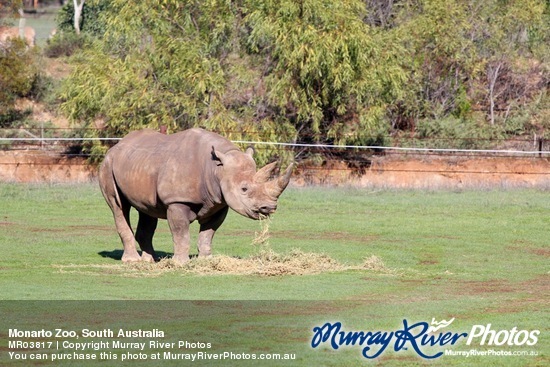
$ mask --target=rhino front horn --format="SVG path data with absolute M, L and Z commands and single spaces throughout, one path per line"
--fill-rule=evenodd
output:
M 272 180 L 267 183 L 267 190 L 271 197 L 272 196 L 278 198 L 282 193 L 285 189 L 289 183 L 294 167 L 294 163 L 291 163 L 287 168 L 284 174 Z

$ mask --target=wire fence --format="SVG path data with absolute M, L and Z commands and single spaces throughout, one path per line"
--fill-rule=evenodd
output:
M 283 150 L 298 158 L 308 170 L 337 171 L 351 171 L 358 175 L 363 174 L 368 170 L 375 172 L 382 168 L 372 165 L 372 159 L 378 156 L 391 157 L 430 158 L 435 157 L 444 158 L 507 158 L 512 160 L 530 158 L 541 158 L 547 163 L 550 156 L 550 142 L 536 135 L 531 138 L 502 139 L 490 139 L 468 138 L 457 139 L 437 138 L 424 138 L 416 136 L 391 136 L 384 139 L 389 145 L 343 145 L 327 143 L 297 142 L 278 142 L 243 140 L 233 140 L 233 142 L 244 146 L 251 145 L 256 149 L 276 149 Z M 81 151 L 81 145 L 100 140 L 114 146 L 121 138 L 117 137 L 94 138 L 74 135 L 86 133 L 84 129 L 54 128 L 19 128 L 17 129 L 0 129 L 0 152 L 9 151 L 20 156 L 49 156 L 49 160 L 31 159 L 0 160 L 0 166 L 21 166 L 25 165 L 40 166 L 84 166 L 91 153 Z M 455 168 L 433 169 L 424 167 L 419 169 L 397 168 L 385 168 L 385 172 L 478 174 L 517 174 L 550 176 L 550 170 L 542 170 L 533 171 L 501 168 L 492 170 L 480 169 L 461 169 Z M 342 164 L 326 164 L 328 161 L 337 161 Z M 467 148 L 470 146 L 487 146 L 487 148 Z
M 385 140 L 391 143 L 391 145 L 344 145 L 328 143 L 255 141 L 245 140 L 232 140 L 236 144 L 252 145 L 260 149 L 271 147 L 283 148 L 289 150 L 306 150 L 310 152 L 351 152 L 349 151 L 401 154 L 449 155 L 522 156 L 537 156 L 541 157 L 550 155 L 550 141 L 546 141 L 541 137 L 535 135 L 533 139 L 495 139 L 473 138 L 437 138 L 415 137 L 389 137 Z M 92 137 L 74 136 L 70 137 L 58 136 L 48 136 L 42 131 L 40 135 L 25 129 L 0 129 L 0 150 L 28 150 L 37 149 L 61 152 L 66 151 L 71 147 L 89 142 L 100 141 L 114 144 L 122 139 L 118 137 Z M 50 128 L 47 132 L 56 131 L 71 131 L 70 129 Z M 87 153 L 81 153 L 76 155 L 86 157 Z M 481 145 L 489 148 L 475 148 Z

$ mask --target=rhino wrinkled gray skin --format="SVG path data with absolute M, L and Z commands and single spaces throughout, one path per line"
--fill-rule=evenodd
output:
M 129 134 L 108 151 L 99 171 L 99 182 L 103 195 L 112 211 L 117 229 L 124 246 L 122 261 L 155 261 L 155 256 L 152 241 L 159 217 L 168 220 L 174 244 L 174 260 L 182 264 L 189 260 L 189 224 L 197 219 L 201 227 L 198 242 L 199 256 L 210 256 L 212 238 L 224 220 L 230 207 L 241 215 L 253 219 L 272 214 L 277 209 L 277 200 L 289 182 L 293 167 L 292 163 L 281 176 L 272 178 L 278 162 L 269 164 L 257 171 L 250 147 L 244 153 L 228 140 L 217 134 L 200 129 L 191 129 L 167 136 L 151 130 L 136 131 Z M 135 237 L 130 224 L 130 207 L 137 209 L 139 216 Z M 143 255 L 137 252 L 134 239 L 139 243 Z

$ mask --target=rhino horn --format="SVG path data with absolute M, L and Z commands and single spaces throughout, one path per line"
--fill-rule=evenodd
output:
M 256 172 L 255 176 L 254 177 L 254 181 L 258 183 L 264 183 L 268 182 L 276 168 L 277 164 L 277 162 L 273 162 L 265 166 Z
M 278 198 L 282 193 L 290 182 L 290 178 L 294 167 L 294 163 L 291 163 L 287 168 L 284 174 L 266 183 L 267 186 L 266 189 L 269 195 Z

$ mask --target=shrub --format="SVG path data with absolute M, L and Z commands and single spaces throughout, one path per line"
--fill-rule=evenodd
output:
M 81 21 L 81 31 L 101 38 L 104 32 L 105 26 L 102 21 L 101 13 L 109 7 L 110 0 L 89 0 L 84 4 Z M 74 4 L 72 1 L 68 1 L 59 11 L 56 20 L 58 30 L 63 33 L 74 33 Z
M 0 119 L 4 124 L 14 113 L 14 102 L 17 97 L 23 97 L 29 95 L 32 91 L 36 80 L 38 76 L 38 67 L 36 61 L 36 51 L 27 48 L 26 43 L 19 39 L 10 39 L 0 50 Z
M 497 138 L 500 130 L 492 128 L 486 124 L 482 124 L 472 120 L 466 120 L 453 117 L 447 117 L 439 119 L 427 119 L 419 121 L 417 125 L 417 131 L 418 136 L 426 146 L 437 148 L 477 149 L 487 148 L 491 139 Z
M 86 38 L 83 36 L 79 36 L 72 32 L 61 32 L 49 40 L 44 50 L 44 53 L 47 57 L 54 58 L 65 56 L 70 56 L 76 52 L 84 47 L 86 43 Z

